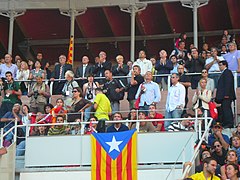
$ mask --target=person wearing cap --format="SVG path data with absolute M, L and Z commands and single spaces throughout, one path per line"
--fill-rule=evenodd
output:
M 223 128 L 221 123 L 219 122 L 215 122 L 213 125 L 212 130 L 212 134 L 209 135 L 208 140 L 208 144 L 211 146 L 214 141 L 214 140 L 218 140 L 223 144 L 221 145 L 225 148 L 223 149 L 228 149 L 230 141 L 229 137 L 227 135 L 223 134 L 222 135 L 222 130 Z
M 129 129 L 125 124 L 121 123 L 115 123 L 113 124 L 107 128 L 107 132 L 120 132 L 129 130 Z M 122 114 L 119 112 L 115 112 L 113 115 L 113 121 L 123 120 Z
M 36 82 L 32 87 L 28 94 L 28 97 L 31 97 L 30 102 L 30 111 L 34 113 L 40 112 L 44 113 L 44 107 L 47 103 L 47 101 L 50 96 L 50 90 L 48 85 L 43 82 L 43 77 L 41 75 L 37 75 L 36 78 Z
M 155 131 L 155 129 L 152 123 L 151 122 L 143 121 L 139 123 L 139 131 L 140 133 L 153 132 Z M 138 120 L 146 120 L 146 111 L 139 111 L 138 114 Z M 136 128 L 136 124 L 138 123 L 136 123 L 132 125 L 131 129 L 135 129 Z
M 20 103 L 21 105 L 21 101 L 20 97 L 22 94 L 19 83 L 14 81 L 13 77 L 12 72 L 8 71 L 5 74 L 6 80 L 7 81 L 3 82 L 3 87 L 2 92 L 1 94 L 3 98 L 2 100 L 2 104 L 0 110 L 0 118 L 4 116 L 3 115 L 7 113 L 7 112 L 11 112 L 14 104 L 16 103 Z M 0 123 L 0 128 L 2 128 L 4 124 L 2 123 Z

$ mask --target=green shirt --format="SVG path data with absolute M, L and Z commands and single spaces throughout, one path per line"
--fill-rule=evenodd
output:
M 14 104 L 20 101 L 19 97 L 17 96 L 19 95 L 13 94 L 9 94 L 11 95 L 6 94 L 6 90 L 11 90 L 18 91 L 20 88 L 20 86 L 18 82 L 13 81 L 12 83 L 5 83 L 3 88 L 5 95 L 3 101 L 4 102 L 10 102 Z

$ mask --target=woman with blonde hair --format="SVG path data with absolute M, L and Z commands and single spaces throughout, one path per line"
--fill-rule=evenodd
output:
M 20 67 L 17 71 L 17 80 L 22 80 L 22 81 L 30 79 L 29 78 L 30 72 L 28 68 L 28 64 L 24 61 L 22 61 L 20 65 Z M 28 83 L 26 82 L 20 82 L 20 84 L 21 90 L 23 95 L 26 95 L 28 91 Z
M 207 80 L 202 78 L 199 83 L 200 85 L 200 89 L 197 89 L 192 99 L 193 107 L 193 109 L 198 111 L 198 115 L 202 115 L 204 112 L 204 110 L 207 110 L 209 114 L 209 107 L 208 103 L 209 103 L 212 97 L 212 91 L 207 89 L 206 90 Z

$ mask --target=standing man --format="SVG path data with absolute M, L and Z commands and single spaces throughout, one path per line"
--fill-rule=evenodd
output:
M 145 82 L 142 83 L 139 87 L 137 92 L 135 96 L 135 99 L 138 99 L 139 95 L 140 97 L 139 109 L 147 112 L 148 110 L 149 112 L 149 107 L 151 104 L 155 104 L 155 105 L 160 102 L 161 98 L 161 95 L 160 90 L 158 84 L 152 81 L 153 77 L 152 73 L 151 71 L 147 71 L 145 75 Z
M 0 67 L 0 78 L 5 78 L 6 71 L 7 72 L 11 72 L 13 79 L 16 79 L 16 76 L 18 68 L 17 65 L 12 63 L 12 55 L 10 54 L 6 54 L 5 57 L 5 64 L 1 64 Z
M 86 77 L 87 79 L 88 75 L 92 73 L 92 65 L 89 64 L 89 60 L 88 56 L 83 56 L 82 59 L 82 63 L 78 68 L 77 66 L 76 74 L 76 78 L 80 78 L 81 79 L 79 85 L 80 83 L 80 87 L 82 87 L 85 82 L 86 84 L 87 80 Z
M 111 106 L 113 113 L 118 112 L 120 109 L 120 100 L 123 100 L 124 96 L 124 88 L 119 82 L 117 79 L 113 79 L 112 74 L 113 73 L 109 70 L 106 70 L 105 73 L 105 77 L 107 81 L 103 86 L 104 92 L 110 101 L 111 102 Z
M 224 60 L 219 62 L 219 67 L 222 73 L 218 81 L 218 86 L 216 94 L 216 102 L 220 104 L 221 104 L 221 110 L 223 127 L 226 128 L 232 128 L 234 124 L 232 108 L 231 109 L 232 100 L 233 102 L 236 98 L 234 87 L 234 78 L 232 73 L 228 68 L 228 62 Z
M 55 82 L 54 82 L 53 91 L 54 94 L 61 94 L 62 92 L 63 87 L 65 83 L 64 81 L 60 81 L 65 79 L 65 73 L 69 70 L 73 71 L 72 70 L 72 65 L 68 64 L 66 64 L 66 56 L 64 55 L 60 55 L 59 58 L 59 64 L 56 65 L 53 72 L 52 73 L 52 78 L 49 80 L 54 81 L 54 80 L 55 79 L 59 79 L 59 81 Z
M 172 118 L 181 118 L 182 113 L 185 105 L 185 99 L 186 91 L 184 86 L 180 83 L 179 82 L 179 76 L 177 73 L 173 73 L 171 77 L 171 80 L 172 86 L 169 88 L 167 97 L 166 106 L 165 118 L 169 119 Z M 172 121 L 165 121 L 164 124 L 166 130 L 167 130 Z
M 99 54 L 99 59 L 96 60 L 95 58 L 95 61 L 96 63 L 93 69 L 93 73 L 95 76 L 96 77 L 104 77 L 105 70 L 111 70 L 112 66 L 112 63 L 106 59 L 107 57 L 106 53 L 103 51 L 102 50 Z M 96 80 L 100 83 L 98 84 L 104 84 L 105 80 L 106 79 L 101 79 L 99 80 L 100 79 Z
M 134 65 L 138 65 L 141 69 L 141 75 L 144 76 L 148 70 L 149 71 L 151 72 L 152 70 L 152 62 L 150 60 L 146 59 L 146 55 L 145 51 L 141 50 L 139 53 L 139 58 L 133 63 L 133 67 Z
M 36 58 L 36 60 L 39 60 L 41 64 L 41 69 L 44 69 L 47 63 L 47 60 L 45 59 L 43 59 L 43 53 L 42 52 L 38 52 Z
M 129 84 L 127 100 L 129 101 L 129 109 L 130 109 L 134 108 L 134 104 L 136 100 L 135 101 L 135 96 L 140 85 L 140 84 L 144 82 L 144 79 L 142 75 L 140 74 L 141 70 L 139 66 L 134 64 L 133 69 L 131 72 L 131 79 Z

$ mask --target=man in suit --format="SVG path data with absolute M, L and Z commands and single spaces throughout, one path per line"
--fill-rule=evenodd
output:
M 55 81 L 54 83 L 53 90 L 53 94 L 61 94 L 62 92 L 62 91 L 65 81 L 63 81 L 65 78 L 65 72 L 69 70 L 73 71 L 72 70 L 72 65 L 68 64 L 66 64 L 66 56 L 64 55 L 60 55 L 59 58 L 59 64 L 56 65 L 53 72 L 52 71 L 52 76 L 50 80 L 53 81 L 55 80 L 53 79 L 59 79 L 59 81 Z
M 97 61 L 93 69 L 93 73 L 95 76 L 96 77 L 104 77 L 105 70 L 110 70 L 111 72 L 112 64 L 109 60 L 108 62 L 106 58 L 107 57 L 106 53 L 103 51 L 102 50 L 99 54 L 99 61 Z M 100 79 L 96 80 L 101 84 L 104 84 L 105 83 L 105 79 L 102 79 L 98 80 Z
M 218 81 L 218 86 L 216 94 L 216 102 L 221 104 L 221 111 L 223 127 L 226 128 L 232 128 L 234 124 L 233 118 L 233 114 L 231 106 L 232 100 L 233 102 L 236 98 L 234 87 L 234 78 L 232 72 L 228 69 L 228 65 L 227 61 L 224 60 L 219 62 L 219 67 L 222 73 Z
M 86 79 L 88 75 L 92 73 L 92 67 L 94 67 L 90 64 L 89 63 L 89 58 L 87 56 L 83 56 L 82 59 L 82 64 L 78 67 L 77 68 L 76 73 L 76 77 L 81 79 L 79 81 L 79 82 L 81 89 L 83 85 L 83 84 L 87 82 L 87 79 Z

